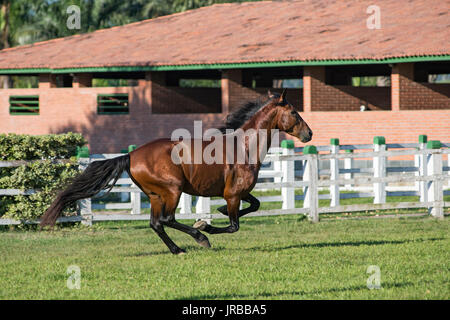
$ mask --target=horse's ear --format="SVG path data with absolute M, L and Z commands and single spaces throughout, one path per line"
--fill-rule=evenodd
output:
M 286 93 L 286 89 L 284 89 L 279 99 L 279 103 L 283 103 L 285 101 Z

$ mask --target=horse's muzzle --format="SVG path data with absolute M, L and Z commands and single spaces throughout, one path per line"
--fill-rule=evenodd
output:
M 309 128 L 307 133 L 301 134 L 300 140 L 302 141 L 300 142 L 306 143 L 310 141 L 311 141 L 313 133 Z

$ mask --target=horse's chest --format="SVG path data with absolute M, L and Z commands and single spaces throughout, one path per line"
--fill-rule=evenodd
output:
M 232 171 L 227 174 L 226 181 L 226 187 L 229 193 L 243 193 L 250 192 L 256 184 L 258 176 L 258 170 L 248 167 L 240 167 L 242 168 L 237 167 Z

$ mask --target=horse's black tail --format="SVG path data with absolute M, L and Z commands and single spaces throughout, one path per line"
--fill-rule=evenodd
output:
M 103 190 L 108 188 L 108 183 L 114 178 L 112 185 L 115 184 L 124 170 L 129 171 L 130 162 L 129 154 L 123 156 L 106 160 L 92 162 L 81 174 L 77 176 L 67 188 L 59 193 L 51 205 L 42 216 L 40 224 L 41 226 L 53 226 L 56 222 L 57 218 L 61 215 L 62 211 L 69 205 L 74 203 L 78 200 L 91 197 Z M 111 186 L 108 191 L 113 187 Z

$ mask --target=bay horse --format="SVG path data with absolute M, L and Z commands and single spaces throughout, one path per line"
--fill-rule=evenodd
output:
M 170 227 L 189 234 L 203 247 L 210 247 L 209 240 L 201 231 L 211 234 L 226 233 L 233 233 L 239 230 L 239 218 L 251 212 L 258 211 L 260 202 L 250 194 L 256 183 L 262 160 L 258 158 L 256 163 L 250 164 L 248 160 L 249 152 L 248 140 L 244 140 L 240 145 L 234 146 L 234 150 L 241 148 L 245 152 L 246 158 L 245 163 L 228 163 L 228 162 L 208 164 L 204 163 L 173 163 L 172 152 L 176 145 L 184 142 L 167 139 L 159 139 L 148 143 L 123 156 L 106 160 L 92 162 L 81 174 L 77 176 L 67 188 L 58 194 L 56 198 L 44 214 L 40 222 L 41 226 L 53 226 L 65 207 L 74 203 L 78 200 L 91 197 L 103 190 L 110 188 L 116 183 L 122 172 L 126 170 L 133 182 L 149 197 L 151 205 L 150 226 L 162 240 L 173 254 L 181 254 L 185 252 L 174 243 L 165 232 L 164 227 Z M 294 108 L 286 99 L 286 90 L 281 94 L 269 92 L 268 99 L 264 102 L 252 102 L 230 114 L 222 131 L 226 129 L 258 130 L 262 129 L 267 130 L 266 145 L 270 148 L 273 132 L 278 130 L 298 138 L 305 143 L 312 139 L 312 131 Z M 226 227 L 216 227 L 199 220 L 192 227 L 175 221 L 175 212 L 182 192 L 192 195 L 209 197 L 216 196 L 224 197 L 227 204 L 217 209 L 229 217 L 230 224 Z M 240 200 L 250 203 L 250 207 L 240 210 Z M 203 150 L 212 142 L 202 140 L 200 145 Z M 190 153 L 194 155 L 193 145 L 185 145 Z M 224 140 L 232 133 L 224 134 L 220 138 Z

